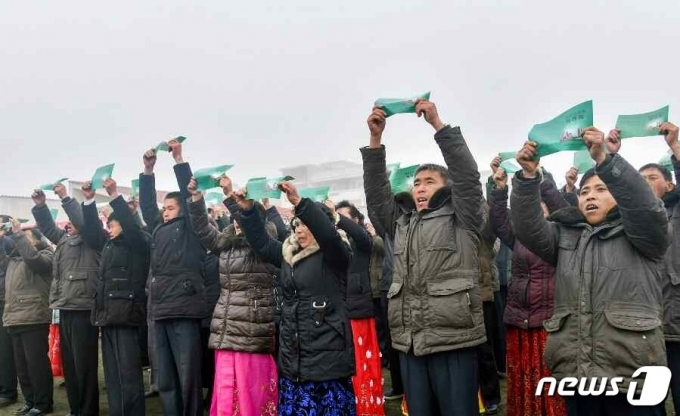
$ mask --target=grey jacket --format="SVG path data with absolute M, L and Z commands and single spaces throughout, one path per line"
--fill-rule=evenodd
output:
M 50 295 L 50 309 L 91 311 L 94 306 L 97 285 L 100 254 L 85 243 L 80 235 L 70 236 L 63 230 L 56 227 L 47 205 L 37 205 L 32 209 L 33 215 L 40 230 L 51 242 L 57 245 L 54 258 L 53 273 Z M 81 231 L 84 227 L 84 222 L 81 207 L 77 200 L 69 197 L 62 200 L 62 205 L 72 224 Z
M 663 301 L 661 288 L 664 256 L 669 245 L 668 221 L 665 209 L 638 172 L 619 155 L 610 156 L 595 170 L 619 205 L 608 213 L 604 223 L 594 227 L 588 225 L 577 207 L 560 209 L 547 220 L 543 218 L 540 202 L 539 179 L 522 179 L 521 171 L 514 177 L 511 201 L 511 213 L 516 235 L 521 243 L 548 263 L 556 267 L 553 316 L 543 323 L 549 334 L 544 359 L 552 375 L 559 380 L 565 377 L 623 377 L 625 381 L 620 390 L 626 392 L 636 370 L 642 366 L 666 366 L 665 346 L 662 325 Z M 638 389 L 642 388 L 642 380 L 638 380 Z
M 53 254 L 52 250 L 43 243 L 39 243 L 38 247 L 33 247 L 22 230 L 21 231 L 10 236 L 0 240 L 0 269 L 6 272 L 5 279 L 5 306 L 3 316 L 3 325 L 7 327 L 24 325 L 47 324 L 51 323 L 51 312 L 49 308 L 49 293 L 52 270 Z M 15 247 L 10 256 L 5 253 L 5 241 L 11 238 L 14 243 Z
M 666 272 L 664 275 L 663 290 L 664 296 L 664 332 L 666 341 L 675 342 L 680 342 L 680 194 L 677 188 L 664 196 L 664 201 L 672 228 L 672 241 L 665 258 Z M 672 160 L 674 167 L 676 179 L 676 184 L 680 176 L 680 164 L 673 155 Z
M 388 316 L 394 348 L 405 353 L 411 350 L 418 356 L 479 345 L 486 340 L 479 284 L 480 274 L 480 236 L 483 219 L 483 195 L 477 166 L 459 129 L 447 126 L 434 135 L 447 164 L 450 178 L 455 178 L 450 186 L 446 186 L 435 193 L 429 202 L 429 208 L 417 213 L 411 194 L 393 195 L 386 172 L 385 149 L 361 148 L 364 166 L 364 185 L 370 217 L 378 229 L 384 230 L 388 238 L 394 238 L 393 282 L 388 293 Z

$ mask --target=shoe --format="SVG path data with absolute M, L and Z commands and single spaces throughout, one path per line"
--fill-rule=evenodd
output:
M 3 408 L 16 403 L 17 402 L 17 398 L 10 398 L 0 397 L 0 408 Z
M 397 400 L 402 398 L 403 397 L 403 393 L 397 393 L 393 390 L 390 390 L 384 394 L 384 399 L 387 400 Z
M 486 412 L 485 410 L 484 415 L 494 415 L 498 414 L 499 410 L 499 405 L 495 404 L 493 404 L 486 407 Z
M 28 405 L 26 404 L 21 407 L 14 412 L 15 415 L 25 415 L 33 408 L 32 405 Z
M 36 408 L 32 408 L 27 414 L 26 412 L 26 416 L 41 416 L 46 415 L 52 412 L 52 410 L 51 409 L 47 411 L 43 411 Z
M 503 372 L 499 372 L 501 371 L 497 372 L 498 377 L 501 379 L 505 379 L 507 378 L 507 374 Z
M 160 396 L 158 391 L 149 391 L 145 393 L 144 397 L 147 398 L 152 398 Z

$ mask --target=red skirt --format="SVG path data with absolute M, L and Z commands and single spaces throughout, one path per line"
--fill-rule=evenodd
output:
M 567 414 L 565 404 L 562 398 L 558 396 L 550 397 L 546 394 L 535 396 L 536 389 L 541 378 L 551 376 L 543 361 L 543 356 L 547 338 L 547 332 L 541 328 L 529 329 L 522 329 L 512 326 L 506 326 L 507 332 L 507 376 L 508 380 L 507 391 L 507 416 L 562 416 Z
M 52 373 L 54 377 L 63 377 L 63 369 L 61 352 L 60 347 L 60 337 L 59 326 L 51 323 L 49 330 L 49 336 L 48 340 L 49 350 L 49 357 L 52 369 Z
M 379 346 L 374 317 L 364 319 L 350 319 L 353 335 L 355 353 L 356 375 L 351 378 L 356 398 L 356 416 L 384 416 L 384 407 L 382 383 L 382 372 Z

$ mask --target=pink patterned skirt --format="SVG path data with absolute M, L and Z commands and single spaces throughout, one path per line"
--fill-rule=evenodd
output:
M 278 379 L 275 361 L 270 354 L 249 353 L 224 350 L 215 350 L 215 376 L 213 397 L 209 416 L 258 415 L 277 415 L 278 389 L 277 383 Z

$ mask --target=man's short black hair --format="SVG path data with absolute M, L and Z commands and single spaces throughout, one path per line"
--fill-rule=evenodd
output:
M 115 212 L 111 212 L 108 217 L 107 220 L 107 224 L 111 223 L 113 221 L 117 221 L 119 222 L 116 217 Z
M 446 183 L 448 185 L 450 185 L 452 181 L 449 175 L 448 170 L 446 167 L 437 164 L 427 163 L 428 164 L 423 164 L 418 167 L 415 173 L 416 177 L 421 171 L 434 171 L 439 173 Z
M 359 224 L 363 226 L 365 217 L 353 204 L 346 200 L 344 200 L 335 205 L 335 209 L 338 210 L 342 208 L 349 208 L 351 218 L 358 221 Z
M 672 182 L 672 175 L 670 171 L 665 167 L 656 163 L 648 163 L 640 168 L 637 172 L 642 172 L 645 170 L 651 169 L 655 169 L 661 172 L 666 182 Z

